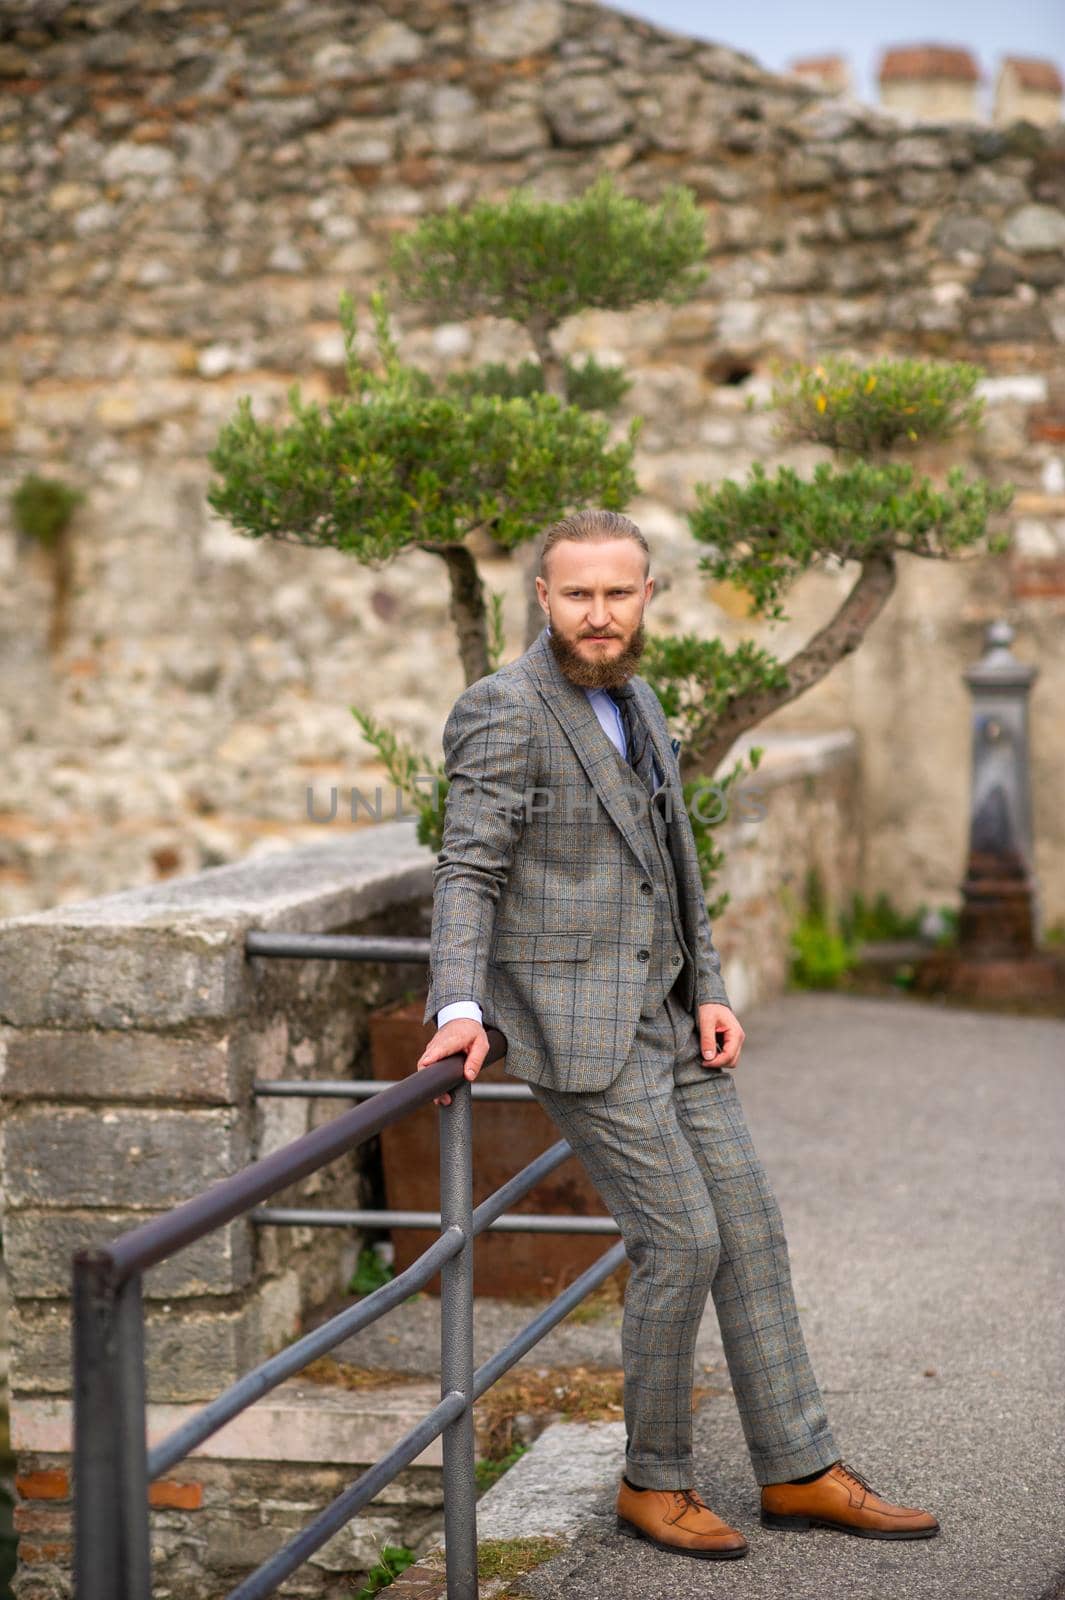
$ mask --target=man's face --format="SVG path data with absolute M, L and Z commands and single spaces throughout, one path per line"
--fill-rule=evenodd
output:
M 581 688 L 611 688 L 624 682 L 635 671 L 644 647 L 643 613 L 654 589 L 654 579 L 645 576 L 645 554 L 633 539 L 620 538 L 600 541 L 563 540 L 554 546 L 546 560 L 546 578 L 536 577 L 538 599 L 551 624 L 549 643 L 564 674 Z

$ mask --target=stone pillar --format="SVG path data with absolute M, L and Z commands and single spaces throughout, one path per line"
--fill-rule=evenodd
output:
M 959 944 L 963 958 L 1030 957 L 1036 941 L 1038 917 L 1033 869 L 1034 859 L 1028 735 L 1028 708 L 1030 689 L 1039 669 L 1015 658 L 1010 649 L 1015 632 L 1006 621 L 998 621 L 988 626 L 984 656 L 963 674 L 973 696 L 972 727 L 972 788 L 969 850 L 959 927 Z
M 408 822 L 392 822 L 290 852 L 0 922 L 0 1063 L 3 1073 L 4 1242 L 11 1283 L 12 1430 L 22 1500 L 15 1510 L 22 1538 L 19 1596 L 62 1595 L 69 1565 L 70 1265 L 74 1250 L 112 1237 L 184 1200 L 337 1111 L 336 1103 L 277 1099 L 255 1103 L 255 1078 L 368 1076 L 365 1054 L 368 1012 L 387 1000 L 425 991 L 422 967 L 244 957 L 247 929 L 428 934 L 433 860 Z M 150 1431 L 159 1433 L 293 1337 L 305 1312 L 346 1284 L 359 1240 L 346 1230 L 257 1228 L 240 1219 L 145 1276 Z M 360 1163 L 355 1159 L 335 1163 L 281 1198 L 287 1202 L 357 1207 L 366 1200 Z M 194 1511 L 203 1499 L 203 1478 L 174 1469 L 177 1483 L 155 1487 L 155 1503 L 167 1511 Z M 277 1446 L 253 1443 L 246 1453 L 280 1459 Z M 187 1592 L 204 1595 L 202 1574 Z M 219 1455 L 232 1460 L 232 1439 Z

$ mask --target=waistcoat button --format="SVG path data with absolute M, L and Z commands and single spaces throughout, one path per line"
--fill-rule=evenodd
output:
M 653 894 L 653 888 L 651 884 L 645 881 L 640 884 L 640 892 L 646 896 Z
M 646 949 L 640 949 L 637 953 L 637 958 L 641 961 L 646 961 L 650 959 L 650 952 Z

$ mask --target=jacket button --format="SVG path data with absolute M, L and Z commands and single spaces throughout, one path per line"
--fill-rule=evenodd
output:
M 648 961 L 650 958 L 650 952 L 646 949 L 640 949 L 637 953 L 637 958 L 641 961 Z
M 640 884 L 640 892 L 646 896 L 653 894 L 653 888 L 651 883 L 645 881 Z

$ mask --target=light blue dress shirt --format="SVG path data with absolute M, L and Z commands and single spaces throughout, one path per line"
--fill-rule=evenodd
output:
M 604 688 L 585 688 L 585 693 L 604 731 L 623 758 L 627 760 L 625 730 L 620 708 Z M 452 1003 L 441 1008 L 437 1015 L 437 1027 L 443 1027 L 447 1021 L 457 1017 L 468 1017 L 480 1022 L 482 1018 L 482 1009 L 476 1002 L 471 1000 Z M 662 775 L 657 762 L 652 756 L 656 786 L 662 783 Z

